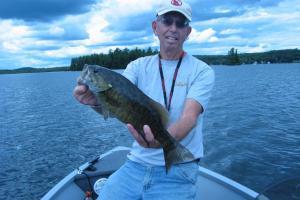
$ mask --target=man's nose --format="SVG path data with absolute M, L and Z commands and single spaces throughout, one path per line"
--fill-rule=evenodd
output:
M 176 31 L 178 29 L 176 25 L 176 21 L 172 21 L 174 22 L 170 25 L 170 30 L 172 31 Z

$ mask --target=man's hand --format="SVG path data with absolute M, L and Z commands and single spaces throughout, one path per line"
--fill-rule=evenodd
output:
M 74 88 L 73 94 L 76 99 L 81 103 L 86 105 L 95 106 L 97 105 L 97 100 L 93 93 L 92 93 L 86 85 L 80 84 Z
M 160 143 L 156 140 L 155 139 L 153 134 L 149 126 L 148 125 L 144 125 L 143 129 L 145 136 L 146 141 L 147 139 L 147 143 L 144 139 L 138 132 L 131 124 L 127 124 L 127 127 L 129 131 L 133 136 L 138 143 L 142 146 L 146 148 L 159 148 L 161 147 Z

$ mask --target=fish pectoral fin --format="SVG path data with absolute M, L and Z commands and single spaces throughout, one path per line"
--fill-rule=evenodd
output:
M 163 106 L 159 103 L 153 100 L 151 100 L 150 104 L 155 108 L 160 115 L 160 118 L 162 123 L 164 127 L 168 127 L 167 126 L 169 120 L 168 116 L 168 112 L 165 108 L 164 106 Z
M 105 84 L 105 85 L 101 87 L 102 91 L 105 91 L 111 89 L 113 86 L 112 85 L 108 83 L 109 84 Z
M 92 84 L 88 85 L 91 91 L 96 94 L 96 93 L 100 93 L 108 90 L 112 88 L 112 85 L 110 84 L 101 85 L 101 87 L 96 86 Z
M 110 117 L 110 113 L 108 109 L 102 109 L 102 114 L 105 120 L 106 120 Z

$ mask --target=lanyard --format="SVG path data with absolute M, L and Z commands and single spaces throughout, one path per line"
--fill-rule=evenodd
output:
M 172 84 L 169 96 L 169 102 L 167 102 L 167 98 L 165 84 L 163 72 L 162 67 L 161 61 L 161 57 L 159 53 L 159 68 L 161 79 L 163 93 L 164 97 L 165 107 L 166 107 L 168 111 L 170 111 L 170 107 L 172 99 L 174 88 L 178 72 L 179 69 L 182 61 L 182 59 L 185 53 L 183 51 L 178 62 L 175 70 L 173 76 Z

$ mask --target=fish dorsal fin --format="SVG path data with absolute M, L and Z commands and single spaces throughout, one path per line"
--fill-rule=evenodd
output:
M 167 127 L 169 119 L 168 115 L 168 111 L 166 110 L 164 106 L 163 106 L 159 103 L 153 100 L 151 100 L 150 103 L 157 111 L 160 115 L 160 117 L 161 121 L 165 128 L 166 127 Z

